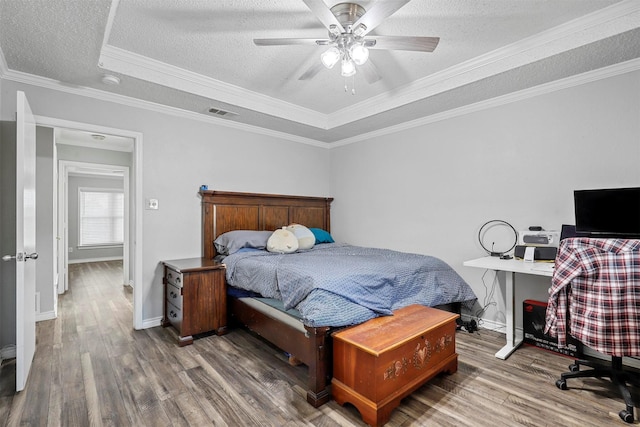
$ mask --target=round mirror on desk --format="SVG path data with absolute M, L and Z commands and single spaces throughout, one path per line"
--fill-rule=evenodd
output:
M 481 226 L 478 233 L 478 240 L 483 249 L 490 255 L 503 258 L 516 246 L 518 239 L 517 232 L 513 226 L 504 220 L 490 220 Z

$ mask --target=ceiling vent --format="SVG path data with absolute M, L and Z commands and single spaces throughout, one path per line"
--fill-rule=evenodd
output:
M 220 109 L 214 108 L 213 107 L 208 109 L 208 112 L 215 115 L 219 116 L 236 115 L 238 114 L 236 113 Z

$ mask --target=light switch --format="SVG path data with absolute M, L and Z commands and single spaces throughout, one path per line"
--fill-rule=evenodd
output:
M 156 210 L 160 207 L 159 206 L 158 199 L 147 199 L 147 209 Z

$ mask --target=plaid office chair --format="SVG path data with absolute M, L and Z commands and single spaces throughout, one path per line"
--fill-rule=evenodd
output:
M 628 385 L 640 386 L 640 375 L 623 364 L 623 356 L 640 356 L 640 240 L 577 238 L 571 238 L 561 241 L 556 260 L 546 315 L 545 332 L 558 338 L 558 348 L 564 348 L 568 333 L 586 346 L 611 357 L 611 361 L 577 360 L 568 368 L 570 372 L 562 373 L 555 386 L 563 390 L 568 389 L 567 380 L 573 378 L 609 378 L 616 386 L 624 399 L 626 407 L 618 413 L 620 418 L 629 423 L 634 422 L 634 404 Z M 592 369 L 581 370 L 582 365 Z

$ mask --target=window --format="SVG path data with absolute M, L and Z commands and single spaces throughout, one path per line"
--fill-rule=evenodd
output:
M 124 236 L 124 193 L 120 190 L 98 189 L 87 189 L 79 188 L 79 246 L 119 245 L 123 244 Z

